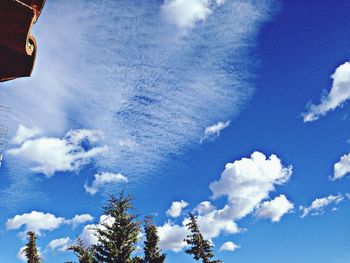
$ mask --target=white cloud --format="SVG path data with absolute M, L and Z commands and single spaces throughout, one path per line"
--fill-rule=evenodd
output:
M 221 131 L 230 126 L 230 121 L 226 121 L 228 122 L 219 122 L 210 126 L 206 127 L 205 129 L 204 136 L 201 141 L 204 142 L 202 141 L 213 139 L 219 136 L 220 136 Z
M 122 174 L 118 173 L 117 174 L 113 173 L 103 172 L 105 173 L 95 174 L 95 178 L 91 185 L 89 187 L 89 185 L 85 183 L 84 186 L 86 192 L 92 195 L 95 195 L 99 190 L 100 189 L 107 185 L 115 184 L 120 183 L 124 183 L 128 182 L 128 179 L 124 176 Z
M 96 236 L 95 237 L 96 231 L 95 232 L 96 225 L 94 224 L 89 224 L 84 227 L 82 232 L 80 235 L 80 237 L 83 242 L 86 246 L 97 244 L 98 240 Z
M 350 62 L 346 62 L 338 67 L 335 72 L 331 77 L 333 80 L 333 84 L 329 93 L 322 97 L 321 102 L 319 105 L 311 104 L 309 107 L 308 112 L 303 114 L 304 122 L 311 122 L 316 120 L 325 115 L 330 111 L 332 111 L 341 106 L 350 99 Z
M 15 144 L 20 144 L 24 142 L 29 139 L 33 138 L 39 135 L 43 134 L 43 132 L 41 128 L 35 127 L 29 128 L 21 124 L 20 124 L 17 131 L 15 136 L 12 140 L 12 143 Z
M 95 144 L 102 135 L 99 131 L 86 130 L 82 130 L 75 130 L 68 132 L 63 139 L 55 138 L 42 137 L 35 139 L 31 139 L 24 141 L 22 145 L 18 148 L 10 149 L 7 154 L 21 158 L 37 165 L 31 170 L 42 173 L 49 177 L 54 175 L 55 172 L 79 171 L 80 167 L 89 162 L 94 157 L 107 151 L 107 147 L 94 147 Z M 90 149 L 86 149 L 82 144 L 87 143 L 90 145 Z
M 207 213 L 202 214 L 197 216 L 197 222 L 200 228 L 200 230 L 204 238 L 208 239 L 217 238 L 221 233 L 230 234 L 235 234 L 240 232 L 241 230 L 233 220 L 230 214 L 230 207 L 226 205 L 223 209 L 219 210 L 212 210 Z M 189 234 L 186 225 L 189 221 L 189 218 L 185 217 L 182 222 L 182 225 L 175 224 L 169 221 L 158 227 L 158 232 L 160 239 L 160 247 L 165 250 L 171 250 L 175 252 L 179 252 L 186 246 L 186 242 L 183 241 L 185 237 Z
M 272 200 L 263 202 L 258 208 L 256 212 L 256 216 L 260 218 L 264 218 L 271 219 L 272 222 L 278 222 L 281 220 L 282 216 L 291 211 L 294 207 L 293 203 L 290 202 L 285 196 L 286 195 L 279 195 L 279 196 Z
M 231 206 L 230 211 L 232 218 L 239 219 L 251 213 L 260 203 L 264 199 L 268 198 L 270 192 L 275 190 L 275 185 L 281 185 L 288 181 L 292 173 L 292 166 L 286 167 L 283 166 L 280 159 L 276 155 L 272 155 L 267 159 L 265 155 L 259 152 L 254 152 L 250 158 L 244 158 L 233 163 L 227 163 L 225 169 L 223 172 L 219 181 L 214 182 L 209 185 L 213 193 L 213 198 L 217 198 L 221 196 L 227 196 L 230 206 Z
M 25 225 L 25 231 L 33 231 L 39 234 L 43 230 L 47 230 L 51 231 L 61 226 L 65 221 L 65 219 L 61 217 L 57 217 L 53 214 L 34 211 L 30 213 L 25 213 L 21 215 L 17 215 L 12 218 L 7 220 L 6 225 L 7 230 L 15 230 L 20 228 Z
M 323 214 L 325 210 L 326 207 L 339 204 L 340 202 L 344 200 L 344 197 L 341 194 L 337 195 L 331 195 L 326 197 L 320 198 L 315 199 L 311 204 L 309 207 L 300 206 L 300 211 L 301 209 L 303 213 L 302 213 L 301 217 L 305 217 L 310 214 L 314 216 Z
M 215 207 L 211 204 L 212 203 L 208 201 L 204 201 L 202 202 L 198 205 L 197 206 L 195 209 L 199 215 L 207 214 L 213 211 L 214 209 L 215 211 Z
M 331 180 L 335 180 L 343 178 L 343 177 L 349 173 L 350 173 L 350 152 L 349 154 L 342 156 L 339 162 L 334 165 L 334 175 L 331 179 Z
M 187 228 L 188 227 L 183 226 L 175 225 L 170 222 L 166 222 L 163 226 L 159 226 L 158 229 L 158 234 L 160 239 L 159 246 L 161 249 L 166 250 L 171 250 L 175 252 L 179 252 L 186 246 L 186 242 L 184 242 L 184 238 L 189 234 Z
M 199 226 L 204 238 L 209 239 L 218 237 L 221 233 L 230 234 L 234 234 L 238 233 L 242 231 L 237 225 L 234 221 L 233 213 L 233 209 L 229 205 L 225 205 L 223 209 L 216 209 L 212 211 L 202 215 L 198 215 L 197 220 Z
M 240 246 L 230 241 L 227 242 L 224 243 L 224 245 L 223 243 L 219 250 L 220 251 L 232 251 L 232 252 L 239 248 L 240 248 Z
M 165 0 L 163 7 L 162 5 L 162 10 L 170 21 L 180 28 L 193 28 L 197 22 L 205 21 L 208 16 L 212 13 L 212 8 L 214 4 L 221 5 L 225 1 L 221 0 L 212 1 L 214 0 Z
M 224 195 L 228 197 L 228 203 L 221 209 L 217 209 L 210 201 L 204 201 L 195 207 L 194 211 L 198 213 L 197 217 L 197 221 L 204 238 L 209 239 L 216 238 L 223 234 L 236 234 L 245 230 L 240 228 L 235 221 L 242 218 L 255 211 L 257 217 L 269 218 L 274 222 L 279 221 L 284 214 L 289 212 L 293 208 L 293 204 L 287 200 L 284 195 L 280 195 L 273 200 L 262 202 L 268 197 L 270 192 L 274 191 L 276 185 L 280 185 L 286 183 L 292 174 L 292 166 L 284 167 L 277 156 L 272 155 L 267 159 L 265 155 L 258 152 L 254 152 L 249 159 L 245 158 L 226 165 L 225 169 L 222 174 L 220 180 L 210 184 L 210 187 L 213 193 L 213 198 L 217 198 Z M 169 221 L 159 228 L 161 238 L 162 248 L 178 252 L 185 246 L 183 239 L 186 235 L 185 226 L 189 219 L 184 217 L 181 225 L 176 225 Z M 175 214 L 179 216 L 181 212 Z M 178 211 L 181 209 L 174 209 Z
M 32 212 L 14 216 L 6 221 L 6 230 L 14 230 L 19 229 L 23 226 L 25 227 L 25 231 L 33 231 L 39 234 L 44 230 L 51 231 L 56 229 L 65 224 L 73 225 L 71 226 L 75 227 L 79 224 L 82 224 L 93 220 L 92 216 L 88 214 L 77 215 L 70 219 L 66 219 L 62 217 L 58 217 L 53 214 L 49 213 L 45 213 L 36 211 L 32 211 Z
M 172 202 L 171 206 L 166 212 L 167 215 L 171 217 L 175 218 L 180 216 L 182 212 L 182 210 L 188 206 L 188 203 L 182 200 L 180 201 L 176 201 Z
M 66 220 L 67 225 L 68 224 L 70 224 L 74 227 L 75 227 L 80 224 L 84 224 L 84 223 L 92 221 L 94 218 L 89 214 L 83 214 L 79 215 L 75 215 L 72 219 L 68 220 Z
M 51 250 L 55 250 L 63 252 L 67 250 L 72 244 L 72 242 L 70 238 L 68 237 L 63 238 L 55 239 L 49 242 L 48 247 Z

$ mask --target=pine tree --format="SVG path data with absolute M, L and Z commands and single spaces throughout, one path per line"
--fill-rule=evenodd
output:
M 124 196 L 124 191 L 120 193 L 118 199 L 111 195 L 104 209 L 104 213 L 108 218 L 102 222 L 100 227 L 96 228 L 96 234 L 98 241 L 97 245 L 95 245 L 96 254 L 95 255 L 95 260 L 100 263 L 104 262 L 109 263 L 128 263 L 133 262 L 131 255 L 135 249 L 135 245 L 138 240 L 138 235 L 140 231 L 140 224 L 137 220 L 137 216 L 128 212 L 134 209 L 131 203 L 132 198 L 130 195 Z
M 144 243 L 144 252 L 145 256 L 143 262 L 146 263 L 164 263 L 165 261 L 166 255 L 161 253 L 161 251 L 158 247 L 158 244 L 159 240 L 157 228 L 153 222 L 152 218 L 148 217 L 145 221 L 144 231 L 146 235 L 146 239 Z
M 38 250 L 36 246 L 36 240 L 37 238 L 35 233 L 31 231 L 28 231 L 27 234 L 28 238 L 28 242 L 25 247 L 22 251 L 21 253 L 24 254 L 27 259 L 27 263 L 41 263 L 41 259 L 39 255 Z
M 96 261 L 94 259 L 95 252 L 93 247 L 85 247 L 83 244 L 82 240 L 79 238 L 77 240 L 77 244 L 69 247 L 68 250 L 72 250 L 78 258 L 79 259 L 79 263 L 96 263 Z
M 214 256 L 213 250 L 212 252 L 213 247 L 210 241 L 204 239 L 201 233 L 196 219 L 194 215 L 190 213 L 190 222 L 186 225 L 191 232 L 191 235 L 188 235 L 186 239 L 184 240 L 191 248 L 187 249 L 185 252 L 190 255 L 193 255 L 194 259 L 197 260 L 202 260 L 203 263 L 216 263 L 223 262 L 220 260 L 211 260 Z

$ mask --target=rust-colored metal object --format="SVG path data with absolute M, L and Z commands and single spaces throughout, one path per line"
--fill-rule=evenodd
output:
M 37 48 L 37 44 L 35 39 L 31 34 L 31 30 L 33 25 L 38 19 L 46 0 L 0 0 L 0 81 L 10 80 L 16 78 L 30 76 L 34 65 Z

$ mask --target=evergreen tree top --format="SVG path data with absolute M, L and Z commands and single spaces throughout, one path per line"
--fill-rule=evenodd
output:
M 191 213 L 188 215 L 190 216 L 190 220 L 186 225 L 190 231 L 191 233 L 184 241 L 191 247 L 185 251 L 188 254 L 193 256 L 195 260 L 202 260 L 203 263 L 216 263 L 223 262 L 220 260 L 211 260 L 214 256 L 212 243 L 208 240 L 204 239 L 200 231 L 200 229 L 195 216 Z
M 94 259 L 95 251 L 93 247 L 85 247 L 82 240 L 78 237 L 77 242 L 76 240 L 76 245 L 73 245 L 68 248 L 68 250 L 72 250 L 78 258 L 79 259 L 79 263 L 97 263 Z
M 95 258 L 96 262 L 117 263 L 128 263 L 133 262 L 131 255 L 135 249 L 135 245 L 138 240 L 138 235 L 140 231 L 140 223 L 137 219 L 138 216 L 129 212 L 134 209 L 131 202 L 133 198 L 131 195 L 125 195 L 123 190 L 118 197 L 111 196 L 103 208 L 107 219 L 96 228 L 96 235 L 99 243 L 94 247 L 96 251 Z
M 148 216 L 145 221 L 144 230 L 146 237 L 146 239 L 144 243 L 144 252 L 145 256 L 143 262 L 146 263 L 161 263 L 165 262 L 166 255 L 161 253 L 161 251 L 158 246 L 159 238 L 157 228 L 153 221 L 152 217 Z
M 28 231 L 27 234 L 28 242 L 25 246 L 21 253 L 24 254 L 27 260 L 27 263 L 41 263 L 41 260 L 36 244 L 37 237 L 34 231 Z

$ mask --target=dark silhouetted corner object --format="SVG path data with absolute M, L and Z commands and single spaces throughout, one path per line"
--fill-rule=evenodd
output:
M 37 46 L 35 38 L 31 34 L 31 30 L 33 25 L 37 20 L 45 3 L 45 0 L 0 0 L 0 81 L 4 81 L 22 77 L 27 77 L 31 75 L 35 61 Z

